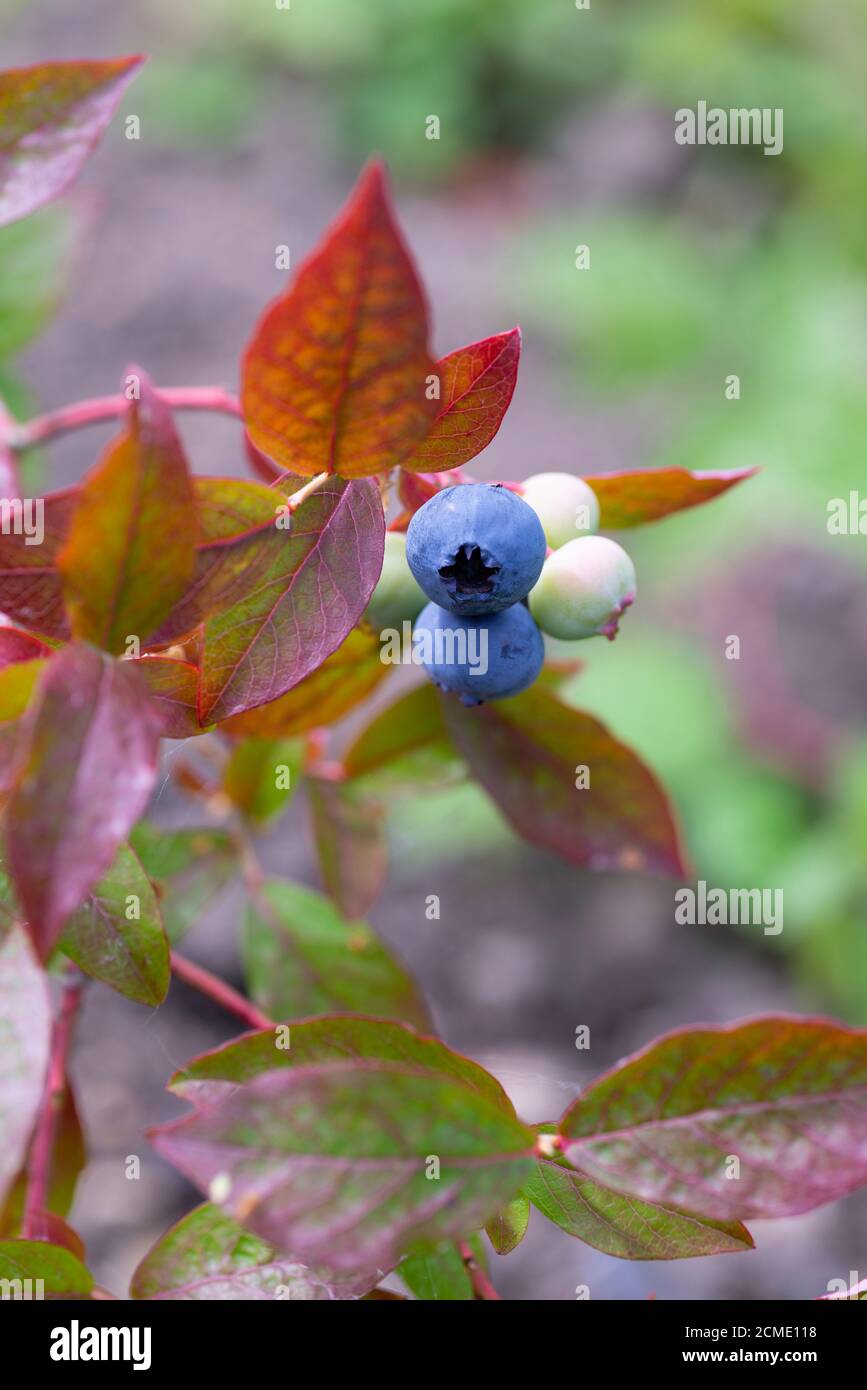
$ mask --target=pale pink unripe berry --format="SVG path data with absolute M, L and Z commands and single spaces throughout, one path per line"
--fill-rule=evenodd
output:
M 540 577 L 529 597 L 529 608 L 541 630 L 553 637 L 568 641 L 602 635 L 611 639 L 616 635 L 621 614 L 634 600 L 636 593 L 636 578 L 633 563 L 624 549 L 611 539 L 597 536 L 589 536 L 570 541 L 547 557 Z
M 533 509 L 541 521 L 549 547 L 556 550 L 572 540 L 595 533 L 599 528 L 600 510 L 598 499 L 588 484 L 581 478 L 567 473 L 547 472 L 531 476 L 522 484 L 521 497 Z

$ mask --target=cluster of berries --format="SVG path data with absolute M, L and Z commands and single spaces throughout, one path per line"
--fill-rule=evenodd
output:
M 533 684 L 545 660 L 542 633 L 567 641 L 601 635 L 614 638 L 621 615 L 636 597 L 635 571 L 629 556 L 617 543 L 594 534 L 600 521 L 597 496 L 583 480 L 566 474 L 538 474 L 521 485 L 521 496 L 500 484 L 472 483 L 447 487 L 428 501 L 412 516 L 405 539 L 397 533 L 388 534 L 383 576 L 368 609 L 368 619 L 380 628 L 412 619 L 424 666 L 435 684 L 470 704 L 515 695 Z M 410 571 L 416 582 L 415 603 L 406 589 Z M 430 601 L 420 612 L 424 594 Z

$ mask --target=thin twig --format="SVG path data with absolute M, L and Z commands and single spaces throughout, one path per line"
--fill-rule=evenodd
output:
M 61 1006 L 53 1028 L 48 1070 L 27 1166 L 27 1187 L 22 1223 L 23 1238 L 36 1238 L 38 1216 L 46 1207 L 57 1128 L 66 1089 L 67 1062 L 76 1018 L 81 1001 L 84 981 L 77 970 L 66 977 Z
M 459 1244 L 459 1249 L 473 1287 L 475 1299 L 487 1301 L 502 1301 L 500 1296 L 488 1278 L 475 1256 L 468 1242 L 462 1240 Z
M 190 987 L 203 994 L 240 1019 L 249 1027 L 258 1030 L 273 1028 L 275 1023 L 251 1002 L 226 982 L 206 969 L 173 950 L 171 954 L 171 962 L 174 975 Z
M 21 451 L 47 440 L 77 429 L 116 418 L 128 409 L 130 402 L 125 395 L 113 395 L 87 399 L 17 424 L 13 422 L 7 425 L 4 442 L 17 451 Z M 219 387 L 169 387 L 159 389 L 158 395 L 173 409 L 207 411 L 225 414 L 238 418 L 242 415 L 239 398 Z
M 312 494 L 321 488 L 333 475 L 327 472 L 314 476 L 310 481 L 288 497 L 288 504 L 290 512 L 295 510 Z

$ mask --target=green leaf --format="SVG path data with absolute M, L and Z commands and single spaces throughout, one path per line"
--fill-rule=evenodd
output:
M 523 1190 L 541 1213 L 563 1230 L 608 1255 L 635 1260 L 666 1260 L 741 1251 L 753 1247 L 753 1241 L 747 1229 L 741 1223 L 709 1221 L 619 1193 L 555 1162 L 541 1160 Z
M 529 1223 L 530 1205 L 526 1196 L 520 1195 L 514 1198 L 496 1214 L 486 1227 L 486 1232 L 496 1252 L 501 1255 L 509 1254 L 523 1239 Z
M 15 1179 L 24 1157 L 41 1098 L 49 1051 L 52 1023 L 51 1003 L 46 977 L 36 961 L 28 937 L 19 926 L 11 926 L 0 944 L 0 1110 L 0 1201 L 4 1200 L 9 1184 Z
M 10 1295 L 30 1298 L 65 1299 L 87 1298 L 93 1287 L 93 1277 L 80 1260 L 67 1249 L 41 1240 L 0 1240 L 0 1281 L 11 1281 L 14 1289 L 18 1281 L 43 1281 L 44 1287 L 41 1293 L 35 1288 L 28 1294 Z
M 425 1301 L 472 1301 L 474 1297 L 472 1282 L 458 1247 L 453 1242 L 442 1242 L 433 1247 L 410 1253 L 402 1260 L 397 1272 L 409 1290 L 417 1299 Z
M 130 843 L 148 876 L 155 884 L 165 929 L 171 943 L 177 944 L 202 913 L 207 905 L 232 877 L 237 867 L 237 852 L 229 833 L 209 827 L 164 831 L 145 821 L 140 821 L 131 834 Z
M 358 797 L 350 785 L 321 778 L 309 777 L 307 783 L 314 837 L 322 879 L 329 897 L 345 918 L 355 921 L 364 917 L 376 901 L 387 877 L 388 851 L 383 822 L 383 809 Z
M 356 1297 L 370 1289 L 378 1281 L 376 1272 L 365 1278 L 328 1280 L 249 1232 L 215 1206 L 207 1202 L 188 1213 L 157 1242 L 140 1263 L 132 1277 L 130 1296 L 135 1299 L 192 1301 L 319 1300 Z
M 766 1018 L 726 1027 L 676 1031 L 660 1039 L 599 1079 L 566 1111 L 559 1125 L 569 1163 L 596 1181 L 643 1199 L 719 1221 L 794 1215 L 843 1196 L 867 1183 L 867 1029 L 847 1029 L 820 1019 Z
M 403 793 L 415 793 L 420 788 L 434 788 L 452 783 L 466 775 L 465 763 L 453 746 L 444 723 L 441 703 L 434 687 L 426 682 L 389 706 L 374 718 L 352 743 L 344 758 L 345 772 L 365 795 L 389 797 Z
M 199 1055 L 173 1076 L 168 1087 L 197 1106 L 210 1104 L 224 1097 L 229 1089 L 280 1067 L 296 1068 L 349 1058 L 383 1061 L 448 1076 L 476 1091 L 492 1104 L 514 1117 L 514 1108 L 498 1081 L 476 1062 L 448 1048 L 438 1039 L 420 1034 L 405 1024 L 378 1019 L 342 1015 L 309 1019 L 291 1025 L 291 1029 L 280 1027 L 246 1034 L 239 1039 Z
M 156 1149 L 205 1193 L 219 1190 L 229 1213 L 260 1236 L 312 1265 L 322 1262 L 337 1270 L 392 1269 L 402 1254 L 421 1242 L 462 1239 L 485 1223 L 519 1189 L 531 1170 L 535 1137 L 529 1129 L 473 1089 L 450 1077 L 404 1064 L 349 1058 L 268 1072 L 241 1085 L 218 1103 L 151 1132 Z
M 73 252 L 82 229 L 80 219 L 53 208 L 0 229 L 0 361 L 14 354 L 40 333 L 54 315 L 67 287 Z
M 265 1013 L 281 1020 L 336 1010 L 363 1011 L 427 1026 L 428 1014 L 412 979 L 364 923 L 348 924 L 323 896 L 292 883 L 268 879 L 249 901 L 244 947 L 248 991 Z
M 94 888 L 85 904 L 70 917 L 59 943 L 60 949 L 84 971 L 135 1002 L 156 1007 L 165 998 L 170 980 L 169 944 L 163 926 L 157 899 L 149 879 L 132 849 L 127 845 L 122 845 L 109 872 Z
M 246 737 L 234 745 L 223 775 L 223 789 L 237 808 L 250 820 L 256 824 L 262 825 L 283 809 L 292 797 L 301 772 L 304 745 L 300 739 L 290 739 Z

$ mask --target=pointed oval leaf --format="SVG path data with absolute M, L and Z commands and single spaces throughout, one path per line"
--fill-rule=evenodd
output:
M 437 403 L 427 398 L 428 380 L 437 370 L 427 350 L 427 311 L 422 289 L 390 209 L 382 166 L 374 163 L 365 171 L 345 209 L 320 246 L 301 267 L 289 289 L 266 310 L 244 355 L 242 406 L 252 444 L 282 468 L 308 477 L 324 472 L 359 478 L 385 471 L 402 462 L 419 443 L 434 416 Z
M 145 821 L 140 821 L 131 834 L 130 843 L 145 871 L 156 887 L 164 927 L 172 945 L 177 944 L 186 932 L 198 919 L 209 903 L 234 875 L 238 865 L 237 847 L 228 832 L 208 827 L 163 831 Z
M 353 742 L 344 757 L 343 765 L 348 777 L 367 793 L 385 795 L 458 781 L 465 771 L 465 765 L 449 738 L 444 719 L 442 704 L 433 685 L 428 682 L 410 692 L 378 714 Z
M 552 692 L 538 686 L 520 696 L 474 708 L 463 707 L 455 698 L 443 697 L 442 704 L 446 726 L 473 773 L 520 835 L 531 843 L 552 851 L 571 863 L 592 869 L 629 869 L 684 876 L 686 872 L 671 808 L 652 772 L 626 747 L 617 741 L 599 721 L 561 702 Z M 589 787 L 576 787 L 576 767 L 589 768 Z
M 485 449 L 497 433 L 514 394 L 521 346 L 521 330 L 517 328 L 456 350 L 441 360 L 436 368 L 441 382 L 438 413 L 428 432 L 402 467 L 410 472 L 426 471 L 435 473 L 460 467 Z
M 763 1018 L 729 1027 L 685 1030 L 667 1035 L 599 1079 L 566 1111 L 560 1123 L 567 1160 L 596 1180 L 620 1191 L 718 1221 L 795 1215 L 844 1195 L 867 1183 L 867 1030 L 844 1028 L 822 1019 Z
M 303 742 L 297 739 L 247 737 L 234 744 L 223 774 L 222 789 L 242 814 L 255 824 L 261 825 L 283 810 L 293 795 L 300 779 L 303 757 Z
M 42 1296 L 47 1299 L 86 1299 L 93 1288 L 93 1277 L 80 1260 L 66 1248 L 39 1240 L 0 1240 L 0 1280 L 42 1282 Z
M 353 628 L 338 648 L 319 666 L 283 696 L 269 703 L 223 721 L 220 726 L 221 731 L 232 735 L 252 735 L 263 738 L 276 738 L 299 734 L 335 723 L 376 689 L 392 668 L 381 660 L 381 647 L 378 636 L 363 624 Z
M 250 899 L 245 932 L 245 960 L 249 990 L 256 1003 L 272 1017 L 285 1019 L 338 1009 L 366 1011 L 427 1026 L 428 1013 L 410 976 L 364 923 L 347 923 L 325 897 L 292 883 L 269 879 Z
M 19 926 L 11 926 L 0 939 L 0 1120 L 0 1204 L 5 1200 L 8 1187 L 14 1180 L 24 1157 L 41 1098 L 50 1045 L 52 1022 L 51 1003 L 45 974 L 39 967 L 27 936 Z
M 103 61 L 48 62 L 29 67 L 14 68 L 0 73 L 0 225 L 21 218 L 62 193 L 75 177 L 113 115 L 125 87 L 143 60 L 139 55 Z
M 43 957 L 51 950 L 64 923 L 111 864 L 118 847 L 144 809 L 156 775 L 159 727 L 145 683 L 129 663 L 118 662 L 84 644 L 73 644 L 59 651 L 46 665 L 33 707 L 26 716 L 30 724 L 24 762 L 8 808 L 7 846 L 8 860 L 34 942 Z
M 306 1267 L 248 1231 L 214 1205 L 206 1202 L 187 1214 L 162 1237 L 141 1261 L 132 1277 L 130 1296 L 135 1299 L 190 1301 L 326 1300 L 356 1298 L 371 1289 L 379 1279 L 376 1272 L 366 1277 L 337 1278 Z
M 64 640 L 70 636 L 69 623 L 64 604 L 57 557 L 63 547 L 80 490 L 73 488 L 34 501 L 30 508 L 26 500 L 20 503 L 21 510 L 8 534 L 0 529 L 0 588 L 3 614 L 24 628 L 49 638 Z
M 630 471 L 589 476 L 585 480 L 596 495 L 600 504 L 600 525 L 602 529 L 618 529 L 640 525 L 661 519 L 670 514 L 708 502 L 756 473 L 757 468 L 698 472 L 676 467 L 663 469 Z
M 501 1255 L 509 1254 L 523 1239 L 529 1224 L 530 1205 L 526 1196 L 518 1195 L 502 1208 L 496 1214 L 486 1225 L 486 1232 L 496 1252 Z
M 223 1097 L 227 1089 L 283 1066 L 291 1068 L 350 1057 L 398 1063 L 405 1069 L 433 1072 L 456 1079 L 514 1117 L 514 1108 L 499 1082 L 479 1064 L 447 1047 L 439 1039 L 419 1033 L 411 1026 L 393 1021 L 354 1015 L 335 1015 L 301 1020 L 291 1024 L 287 1048 L 284 1029 L 278 1028 L 249 1033 L 229 1043 L 200 1055 L 175 1074 L 168 1085 L 175 1093 L 201 1107 Z
M 384 547 L 384 517 L 378 487 L 367 481 L 347 483 L 335 478 L 305 500 L 292 515 L 289 532 L 273 524 L 260 542 L 265 561 L 257 571 L 255 585 L 238 601 L 208 620 L 204 628 L 199 707 L 200 722 L 209 724 L 276 699 L 292 688 L 336 650 L 360 619 L 381 572 Z
M 634 1260 L 668 1260 L 743 1251 L 753 1247 L 752 1237 L 740 1222 L 719 1222 L 681 1213 L 661 1205 L 623 1194 L 592 1180 L 584 1174 L 548 1160 L 540 1160 L 524 1189 L 536 1208 L 551 1221 L 569 1234 L 607 1255 Z
M 59 942 L 60 949 L 88 974 L 135 1002 L 155 1007 L 165 998 L 170 980 L 169 948 L 153 886 L 129 845 L 121 845 L 110 869 L 67 923 Z
M 189 586 L 195 566 L 197 525 L 193 489 L 184 452 L 169 409 L 140 368 L 129 368 L 127 375 L 138 377 L 140 396 L 132 401 L 123 430 L 82 485 L 65 546 L 58 558 L 73 634 L 116 654 L 128 650 L 128 639 L 136 636 L 141 644 L 156 630 Z
M 510 1198 L 529 1174 L 534 1138 L 531 1131 L 470 1088 L 448 1078 L 374 1061 L 345 1060 L 267 1073 L 239 1087 L 218 1104 L 151 1132 L 154 1147 L 206 1193 L 216 1177 L 230 1192 L 223 1205 L 231 1215 L 270 1242 L 309 1263 L 322 1262 L 335 1269 L 393 1268 L 403 1253 L 418 1242 L 466 1238 Z

